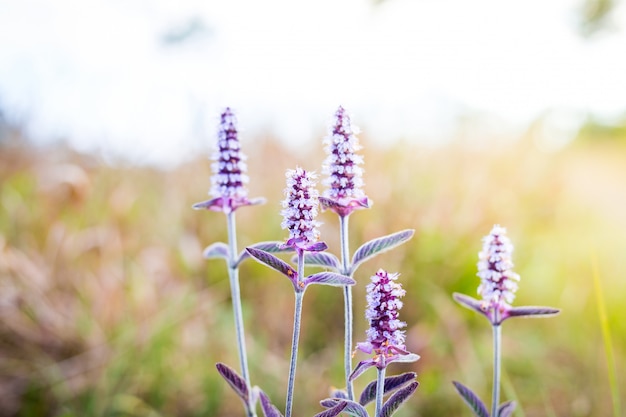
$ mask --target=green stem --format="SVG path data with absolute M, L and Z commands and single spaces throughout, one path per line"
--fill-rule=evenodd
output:
M 353 332 L 353 318 L 352 295 L 352 286 L 344 286 L 344 325 L 345 329 L 344 352 L 344 368 L 347 393 L 350 400 L 354 400 L 353 383 L 348 379 L 352 371 L 352 354 Z M 341 245 L 342 273 L 347 276 L 350 276 L 349 253 L 348 222 L 348 216 L 340 216 L 340 239 Z
M 238 348 L 239 358 L 242 376 L 246 384 L 249 399 L 246 405 L 246 411 L 247 417 L 256 417 L 256 413 L 251 402 L 251 387 L 247 361 L 245 337 L 241 301 L 238 269 L 236 265 L 237 248 L 236 229 L 235 214 L 232 210 L 227 216 L 227 223 L 229 247 L 229 255 L 228 266 L 231 295 L 235 325 Z
M 493 347 L 494 353 L 493 376 L 492 406 L 492 410 L 491 417 L 498 417 L 498 411 L 500 392 L 501 357 L 501 324 L 493 325 Z
M 294 324 L 292 341 L 290 365 L 287 396 L 285 411 L 285 417 L 291 417 L 292 412 L 294 387 L 296 371 L 297 361 L 298 346 L 301 323 L 302 305 L 304 290 L 300 290 L 298 286 L 295 293 Z M 304 250 L 298 250 L 298 260 L 297 283 L 298 284 L 302 281 L 304 268 Z
M 377 378 L 376 398 L 375 417 L 380 417 L 382 409 L 384 392 L 384 388 L 385 372 L 386 368 L 381 368 L 383 369 L 378 369 Z

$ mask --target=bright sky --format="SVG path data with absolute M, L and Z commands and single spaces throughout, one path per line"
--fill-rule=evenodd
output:
M 80 149 L 123 153 L 142 162 L 174 162 L 213 144 L 217 115 L 225 105 L 233 107 L 239 118 L 243 138 L 267 131 L 294 145 L 319 139 L 320 127 L 327 125 L 338 105 L 345 106 L 366 136 L 387 142 L 403 137 L 433 143 L 450 137 L 460 116 L 470 113 L 489 116 L 490 128 L 514 131 L 546 114 L 566 130 L 578 125 L 587 111 L 609 117 L 626 112 L 626 11 L 624 5 L 614 15 L 617 28 L 590 40 L 582 39 L 575 27 L 581 0 L 388 0 L 377 6 L 370 0 L 317 0 L 308 2 L 283 0 L 54 0 L 0 0 L 0 106 L 9 120 L 25 122 L 29 133 L 41 142 L 65 138 Z

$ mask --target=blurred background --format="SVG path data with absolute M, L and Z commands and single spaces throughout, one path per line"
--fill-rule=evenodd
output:
M 625 293 L 626 203 L 626 5 L 610 0 L 492 1 L 324 0 L 297 4 L 285 1 L 18 1 L 0 1 L 0 416 L 241 416 L 243 407 L 214 369 L 217 360 L 238 367 L 225 264 L 202 259 L 202 248 L 227 236 L 222 214 L 192 211 L 190 205 L 205 198 L 210 185 L 210 157 L 220 110 L 231 105 L 239 117 L 242 146 L 249 159 L 250 195 L 267 197 L 267 205 L 238 210 L 239 246 L 286 237 L 279 214 L 285 170 L 299 165 L 319 172 L 324 156 L 322 141 L 337 106 L 344 105 L 362 132 L 366 190 L 375 206 L 351 216 L 351 249 L 372 238 L 407 228 L 416 229 L 414 240 L 360 267 L 355 288 L 355 342 L 365 338 L 365 283 L 379 267 L 398 272 L 407 291 L 402 317 L 408 324 L 408 347 L 423 356 L 419 362 L 390 371 L 416 370 L 421 385 L 414 397 L 398 412 L 399 416 L 471 415 L 450 382 L 460 380 L 488 401 L 491 387 L 491 333 L 486 321 L 451 302 L 452 291 L 475 295 L 477 252 L 494 222 L 506 227 L 515 246 L 514 261 L 522 278 L 516 304 L 561 307 L 562 315 L 547 320 L 511 320 L 504 325 L 503 396 L 519 403 L 515 416 L 620 416 L 624 411 L 626 355 Z M 252 377 L 282 409 L 286 390 L 293 307 L 292 289 L 285 279 L 253 262 L 242 264 L 242 289 Z M 294 415 L 315 415 L 330 386 L 342 385 L 343 311 L 341 290 L 314 287 L 306 293 Z M 334 254 L 339 252 L 337 218 L 323 212 L 322 236 Z M 375 375 L 356 381 L 361 388 Z

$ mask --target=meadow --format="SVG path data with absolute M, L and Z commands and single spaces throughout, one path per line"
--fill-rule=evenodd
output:
M 516 416 L 616 416 L 626 397 L 626 330 L 626 146 L 622 140 L 577 140 L 559 150 L 543 150 L 532 131 L 517 140 L 470 141 L 462 138 L 439 148 L 425 148 L 405 141 L 386 148 L 360 135 L 365 161 L 364 188 L 374 205 L 351 216 L 351 251 L 364 241 L 407 228 L 415 229 L 413 240 L 361 266 L 354 289 L 355 341 L 365 340 L 365 285 L 379 267 L 398 273 L 407 292 L 401 318 L 407 322 L 407 347 L 422 356 L 415 364 L 392 364 L 393 372 L 416 371 L 420 385 L 415 395 L 398 411 L 397 416 L 471 416 L 450 381 L 460 380 L 488 399 L 491 379 L 491 332 L 483 319 L 454 303 L 452 292 L 476 295 L 476 262 L 482 239 L 496 222 L 506 227 L 514 246 L 515 271 L 522 276 L 515 305 L 547 305 L 562 309 L 560 316 L 543 320 L 510 320 L 503 325 L 503 399 L 517 400 Z M 106 163 L 95 156 L 84 155 L 59 147 L 42 149 L 8 137 L 0 145 L 0 416 L 110 417 L 117 416 L 243 416 L 240 401 L 216 372 L 215 361 L 238 366 L 226 267 L 222 261 L 202 259 L 204 246 L 227 239 L 223 214 L 191 210 L 191 205 L 206 198 L 211 172 L 207 154 L 170 169 Z M 283 277 L 251 260 L 241 264 L 241 289 L 251 377 L 278 405 L 284 402 L 292 325 L 293 290 Z M 306 293 L 293 415 L 310 416 L 323 410 L 317 402 L 327 396 L 330 386 L 342 386 L 343 312 L 342 292 L 334 288 L 319 286 Z M 286 169 L 298 166 L 319 172 L 324 156 L 321 140 L 298 152 L 287 150 L 269 136 L 242 137 L 242 146 L 249 159 L 250 197 L 266 196 L 267 204 L 237 210 L 239 247 L 260 241 L 285 239 L 279 212 Z M 335 254 L 339 253 L 336 215 L 321 213 L 321 237 Z M 375 377 L 356 380 L 359 388 Z

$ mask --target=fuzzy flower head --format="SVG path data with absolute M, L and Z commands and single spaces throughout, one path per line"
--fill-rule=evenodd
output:
M 315 250 L 318 246 L 319 232 L 318 228 L 321 223 L 315 220 L 318 213 L 318 200 L 319 194 L 315 186 L 316 175 L 299 167 L 294 170 L 288 170 L 286 173 L 286 179 L 285 198 L 282 202 L 282 209 L 281 214 L 284 218 L 280 226 L 284 229 L 288 229 L 290 233 L 289 238 L 285 244 L 286 247 L 303 250 Z
M 323 182 L 327 187 L 321 200 L 323 208 L 331 209 L 341 216 L 347 216 L 355 209 L 369 207 L 369 202 L 363 190 L 362 167 L 363 157 L 355 153 L 361 149 L 356 135 L 358 128 L 352 126 L 348 115 L 343 107 L 339 107 L 335 115 L 335 123 L 324 140 L 327 156 L 323 165 L 323 173 L 328 176 Z
M 366 353 L 374 353 L 375 357 L 373 361 L 374 365 L 381 369 L 400 355 L 407 355 L 404 330 L 399 330 L 406 327 L 406 323 L 398 320 L 398 313 L 404 303 L 399 299 L 405 295 L 405 291 L 400 284 L 396 282 L 398 274 L 391 274 L 381 269 L 371 278 L 371 283 L 366 287 L 368 308 L 365 315 L 371 325 L 367 331 L 367 341 L 363 343 L 358 343 L 356 348 Z
M 241 152 L 239 143 L 236 118 L 230 108 L 226 108 L 222 114 L 218 131 L 218 149 L 213 155 L 211 186 L 209 193 L 213 199 L 194 205 L 194 208 L 199 209 L 203 208 L 218 211 L 230 212 L 241 206 L 262 203 L 262 199 L 249 200 L 247 196 L 247 190 L 245 186 L 248 182 L 246 156 Z
M 482 296 L 483 308 L 490 316 L 506 314 L 510 309 L 518 287 L 519 275 L 512 271 L 513 265 L 512 258 L 513 246 L 506 234 L 506 229 L 496 224 L 487 236 L 483 238 L 483 249 L 479 254 L 478 271 L 477 275 L 481 278 L 481 283 L 478 288 L 478 294 Z M 498 321 L 498 317 L 491 317 L 494 321 Z
M 220 197 L 238 199 L 242 199 L 247 197 L 247 191 L 245 187 L 249 180 L 246 174 L 247 170 L 246 157 L 241 151 L 238 137 L 237 124 L 236 118 L 230 108 L 226 108 L 222 114 L 218 132 L 218 150 L 212 157 L 213 162 L 212 169 L 213 175 L 211 179 L 212 183 L 210 194 L 215 197 Z

